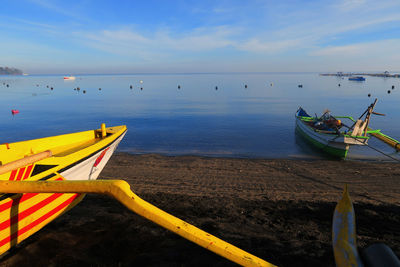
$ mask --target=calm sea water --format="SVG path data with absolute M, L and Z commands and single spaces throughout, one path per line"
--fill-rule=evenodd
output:
M 0 76 L 0 143 L 12 142 L 98 128 L 103 121 L 108 126 L 126 124 L 129 131 L 119 147 L 119 151 L 134 153 L 158 153 L 170 155 L 180 155 L 184 154 L 214 156 L 278 158 L 318 158 L 323 156 L 312 149 L 300 138 L 295 135 L 295 113 L 300 105 L 311 114 L 320 114 L 327 108 L 335 115 L 347 115 L 358 117 L 374 99 L 379 98 L 375 111 L 387 114 L 385 117 L 374 116 L 371 123 L 371 128 L 378 128 L 390 136 L 400 139 L 400 79 L 390 78 L 366 77 L 366 82 L 356 82 L 336 77 L 326 77 L 315 74 L 300 74 L 269 73 L 265 74 L 236 74 L 112 75 L 88 75 L 76 76 L 76 81 L 64 81 L 62 76 Z M 350 149 L 349 157 L 353 159 L 386 159 L 382 155 L 366 147 Z M 371 140 L 370 145 L 399 158 L 393 149 L 377 141 Z M 17 109 L 21 112 L 15 116 L 11 115 L 11 109 Z M 80 92 L 72 89 L 80 87 Z M 391 90 L 393 84 L 395 89 Z

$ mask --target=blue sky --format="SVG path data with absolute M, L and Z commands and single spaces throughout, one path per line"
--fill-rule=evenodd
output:
M 274 1 L 242 0 L 188 0 L 107 1 L 97 0 L 70 1 L 30 0 L 1 0 L 0 19 L 0 66 L 14 66 L 32 74 L 47 73 L 136 73 L 161 72 L 286 72 L 365 71 L 400 71 L 400 0 L 297 1 L 291 0 Z

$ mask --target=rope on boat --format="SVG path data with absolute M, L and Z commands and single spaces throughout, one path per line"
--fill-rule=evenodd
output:
M 348 136 L 350 137 L 356 140 L 356 141 L 361 143 L 374 150 L 394 160 L 395 161 L 400 162 L 400 160 L 391 156 L 388 154 L 378 149 L 373 147 L 368 144 L 363 143 L 356 138 L 350 135 Z

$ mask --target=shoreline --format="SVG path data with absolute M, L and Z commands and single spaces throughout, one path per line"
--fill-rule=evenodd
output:
M 384 242 L 390 246 L 396 254 L 400 255 L 400 231 L 398 227 L 400 220 L 400 170 L 397 163 L 317 160 L 213 158 L 194 156 L 164 156 L 156 154 L 134 155 L 123 153 L 115 153 L 98 179 L 122 179 L 127 181 L 138 196 L 160 208 L 212 234 L 278 266 L 334 266 L 331 242 L 331 224 L 334 208 L 342 193 L 344 184 L 348 184 L 355 211 L 359 247 L 364 248 L 373 243 Z M 211 265 L 219 266 L 234 265 L 226 260 L 132 213 L 116 201 L 106 196 L 88 195 L 80 204 L 35 234 L 1 259 L 1 266 L 16 266 L 21 264 L 62 266 L 67 265 L 114 265 L 129 266 L 136 265 L 157 266 L 161 265 L 172 266 L 181 265 L 190 266 Z

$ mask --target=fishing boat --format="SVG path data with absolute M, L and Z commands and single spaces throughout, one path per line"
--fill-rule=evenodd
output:
M 301 106 L 297 111 L 295 116 L 296 120 L 296 131 L 315 147 L 325 152 L 329 155 L 338 158 L 345 159 L 348 153 L 349 147 L 355 145 L 361 146 L 368 145 L 368 141 L 370 137 L 367 133 L 374 133 L 380 131 L 369 131 L 368 125 L 369 123 L 371 114 L 384 115 L 373 111 L 377 100 L 376 98 L 375 102 L 371 104 L 358 120 L 354 120 L 351 116 L 332 116 L 329 110 L 325 111 L 322 116 L 310 116 Z M 353 125 L 349 127 L 339 119 L 350 119 L 353 123 Z
M 351 76 L 353 77 L 349 77 L 348 80 L 353 81 L 365 81 L 365 78 L 361 76 Z
M 76 78 L 77 77 L 71 76 L 64 76 L 64 80 L 75 80 Z
M 226 242 L 186 222 L 167 213 L 145 201 L 131 191 L 128 182 L 121 180 L 96 180 L 100 173 L 127 131 L 126 126 L 121 126 L 106 128 L 103 123 L 100 129 L 33 140 L 0 145 L 0 219 L 0 255 L 21 242 L 53 220 L 79 203 L 87 193 L 107 195 L 113 197 L 132 211 L 189 240 L 217 254 L 243 266 L 276 266 Z
M 95 180 L 98 176 L 124 136 L 127 130 L 125 125 L 106 128 L 103 123 L 99 129 L 19 142 L 0 144 L 0 181 L 51 181 L 74 180 Z M 85 194 L 73 193 L 28 193 L 18 194 L 1 191 L 0 198 L 0 255 L 16 245 L 77 204 L 82 200 Z

